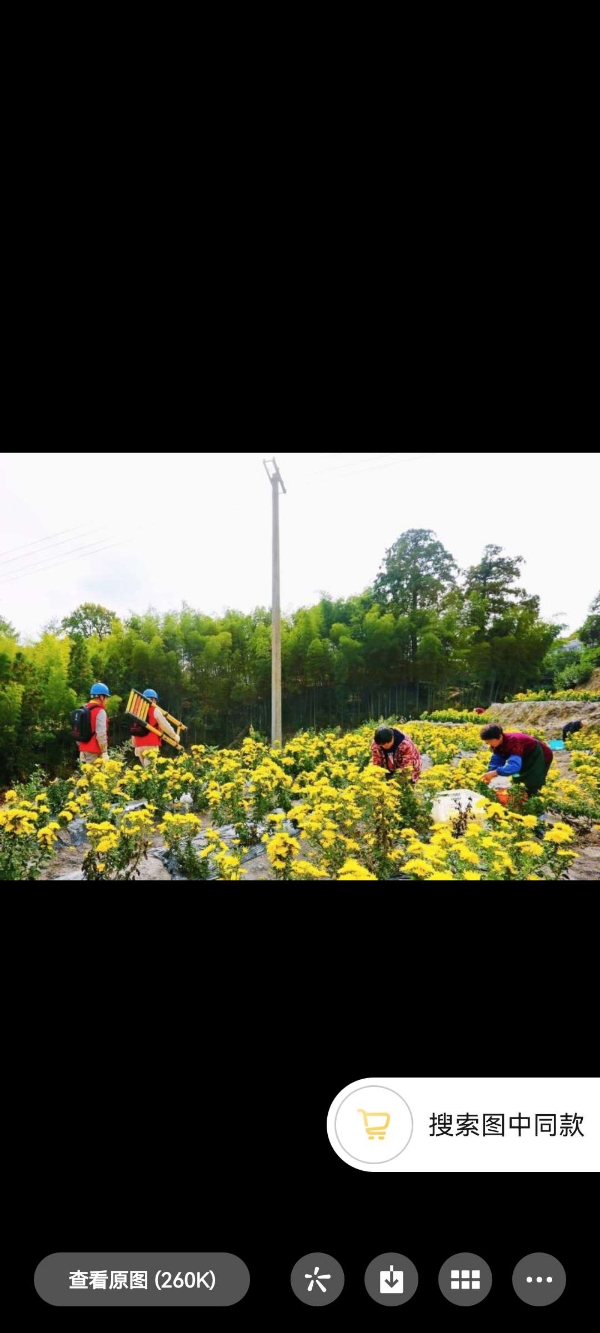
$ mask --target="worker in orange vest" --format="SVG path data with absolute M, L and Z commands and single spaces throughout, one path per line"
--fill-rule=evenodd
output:
M 89 721 L 83 732 L 87 739 L 77 739 L 81 765 L 108 758 L 108 718 L 105 708 L 106 700 L 110 695 L 110 691 L 104 683 L 98 682 L 91 687 L 90 694 L 90 701 L 82 709 L 76 710 L 83 715 L 86 709 L 89 715 Z M 82 729 L 79 726 L 77 734 L 82 735 Z M 84 724 L 87 719 L 83 718 Z
M 135 752 L 143 767 L 147 767 L 150 761 L 150 755 L 159 751 L 163 740 L 153 732 L 147 729 L 142 722 L 132 722 L 131 731 Z M 151 701 L 146 721 L 151 726 L 156 728 L 165 733 L 175 740 L 178 740 L 178 736 L 158 706 L 158 702 L 154 703 L 152 701 L 158 701 L 158 693 L 152 689 L 148 689 L 143 692 L 143 697 Z

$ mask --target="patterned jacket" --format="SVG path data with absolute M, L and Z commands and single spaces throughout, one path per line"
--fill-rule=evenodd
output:
M 553 757 L 552 751 L 547 744 L 525 733 L 508 733 L 504 732 L 501 744 L 493 751 L 488 768 L 496 771 L 499 775 L 510 776 L 520 771 L 524 760 L 531 757 L 539 743 L 541 747 L 546 764 L 551 765 Z
M 417 781 L 421 773 L 421 757 L 418 749 L 410 737 L 394 728 L 394 739 L 401 738 L 400 743 L 390 750 L 385 750 L 374 740 L 371 745 L 372 763 L 377 766 L 384 767 L 391 773 L 396 769 L 409 769 L 413 783 Z

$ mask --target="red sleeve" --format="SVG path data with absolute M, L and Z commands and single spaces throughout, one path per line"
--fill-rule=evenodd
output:
M 417 748 L 412 741 L 404 741 L 399 748 L 399 755 L 401 758 L 401 767 L 411 769 L 414 782 L 420 777 L 421 769 L 421 763 L 420 754 Z
M 374 740 L 371 744 L 372 763 L 377 766 L 384 767 L 386 766 L 383 759 L 383 753 L 379 745 Z

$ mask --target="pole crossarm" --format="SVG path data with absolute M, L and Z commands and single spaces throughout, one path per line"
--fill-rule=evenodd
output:
M 277 464 L 275 458 L 263 460 L 263 466 L 272 485 L 276 478 L 281 486 L 283 493 L 287 493 Z M 273 474 L 269 473 L 267 463 L 272 463 L 274 470 Z

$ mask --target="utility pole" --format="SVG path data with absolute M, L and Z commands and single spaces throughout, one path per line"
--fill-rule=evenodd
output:
M 271 746 L 282 743 L 281 662 L 280 580 L 279 533 L 279 486 L 286 492 L 275 458 L 262 461 L 272 488 L 272 701 Z M 266 464 L 271 463 L 274 470 L 270 473 Z

